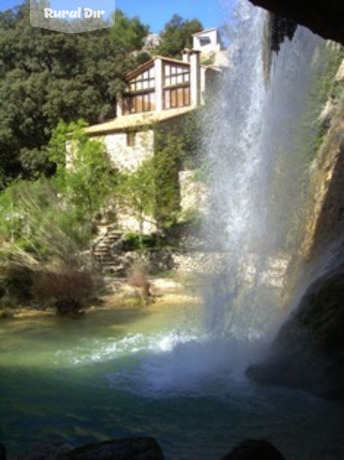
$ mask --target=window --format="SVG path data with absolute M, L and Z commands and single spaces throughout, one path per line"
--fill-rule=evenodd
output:
M 126 137 L 127 142 L 127 146 L 134 147 L 136 142 L 136 132 L 134 131 L 129 131 L 131 132 L 127 132 Z
M 129 91 L 123 98 L 123 111 L 124 115 L 151 111 L 155 109 L 155 68 L 153 66 L 138 75 L 129 82 Z
M 164 109 L 176 108 L 190 105 L 190 90 L 188 86 L 184 87 L 168 88 L 164 90 Z
M 186 65 L 177 65 L 173 64 L 173 65 L 168 63 L 164 65 L 164 87 L 168 86 L 183 85 L 189 81 L 190 67 Z
M 146 112 L 150 111 L 155 110 L 155 92 L 144 92 L 140 93 L 130 94 L 123 97 L 123 113 L 126 115 L 135 113 Z
M 155 85 L 155 71 L 154 67 L 151 67 L 151 68 L 140 74 L 135 78 L 131 80 L 129 84 L 130 88 L 130 91 L 140 91 L 144 89 L 154 89 Z
M 201 36 L 203 37 L 199 37 L 199 41 L 201 46 L 205 46 L 210 44 L 211 42 L 210 37 L 206 36 Z

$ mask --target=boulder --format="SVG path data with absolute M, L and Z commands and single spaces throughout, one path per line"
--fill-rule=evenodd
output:
M 229 453 L 222 458 L 222 460 L 252 460 L 256 459 L 273 460 L 285 460 L 282 454 L 269 442 L 264 440 L 256 439 L 247 439 L 233 448 Z
M 153 438 L 149 437 L 143 438 L 126 438 L 118 440 L 112 440 L 94 443 L 74 448 L 64 444 L 62 440 L 50 440 L 33 445 L 20 460 L 111 460 L 165 460 L 162 451 L 157 441 Z
M 1 442 L 0 444 L 0 460 L 6 460 L 6 451 L 5 447 Z
M 271 347 L 269 354 L 262 363 L 251 366 L 247 371 L 247 375 L 254 380 L 265 383 L 278 384 L 302 388 L 312 393 L 322 397 L 344 401 L 344 270 L 336 270 L 316 280 L 308 289 L 302 299 L 299 306 L 281 328 Z
M 18 457 L 19 460 L 54 460 L 72 450 L 72 447 L 66 444 L 64 438 L 57 436 L 41 441 L 37 442 L 33 444 L 27 449 L 23 455 Z

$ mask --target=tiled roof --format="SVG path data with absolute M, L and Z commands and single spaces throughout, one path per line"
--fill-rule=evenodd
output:
M 160 111 L 162 112 L 148 112 L 126 115 L 118 117 L 110 121 L 96 125 L 91 126 L 85 129 L 85 131 L 88 135 L 93 136 L 124 131 L 128 129 L 134 129 L 157 123 L 166 121 L 183 115 L 195 110 L 195 107 L 189 107 L 185 107 Z

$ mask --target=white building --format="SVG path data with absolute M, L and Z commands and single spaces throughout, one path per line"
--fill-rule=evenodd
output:
M 134 169 L 141 163 L 144 158 L 153 154 L 154 142 L 154 132 L 153 128 L 157 123 L 162 124 L 180 122 L 182 117 L 203 104 L 207 93 L 213 88 L 216 80 L 220 74 L 219 69 L 200 65 L 200 52 L 193 50 L 184 50 L 182 61 L 160 56 L 156 56 L 132 71 L 126 76 L 127 90 L 117 102 L 117 117 L 110 121 L 88 127 L 85 132 L 91 137 L 98 138 L 103 141 L 114 165 L 120 169 Z
M 207 29 L 197 33 L 193 34 L 193 49 L 200 52 L 204 53 L 215 52 L 221 52 L 221 42 L 219 33 L 216 28 L 210 28 L 212 29 Z
M 218 34 L 215 28 L 194 35 L 194 42 L 197 46 L 192 50 L 185 49 L 181 60 L 173 59 L 161 56 L 155 56 L 126 75 L 127 90 L 117 102 L 117 117 L 110 121 L 88 127 L 85 132 L 91 137 L 101 140 L 104 144 L 114 166 L 120 170 L 133 171 L 140 165 L 145 158 L 154 155 L 154 127 L 158 124 L 168 129 L 173 125 L 183 122 L 183 118 L 203 104 L 208 93 L 213 91 L 221 72 L 218 67 L 201 65 L 200 58 L 202 46 L 208 50 L 212 47 L 212 51 L 219 49 Z M 209 43 L 204 44 L 205 37 L 209 37 Z

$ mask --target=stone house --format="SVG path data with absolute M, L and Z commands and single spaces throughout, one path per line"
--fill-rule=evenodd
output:
M 127 89 L 118 101 L 116 110 L 117 114 L 116 118 L 107 122 L 87 127 L 86 132 L 90 137 L 101 140 L 104 144 L 114 166 L 120 170 L 133 171 L 141 164 L 144 159 L 154 155 L 154 140 L 155 132 L 154 128 L 158 125 L 169 129 L 173 127 L 178 130 L 178 124 L 182 123 L 185 116 L 204 104 L 207 93 L 211 93 L 221 73 L 221 69 L 214 66 L 201 65 L 202 45 L 207 53 L 210 49 L 214 52 L 220 51 L 219 37 L 216 29 L 211 29 L 193 36 L 196 49 L 190 50 L 185 48 L 181 60 L 158 56 L 152 58 L 126 75 Z M 181 182 L 186 175 L 180 174 Z M 181 203 L 187 202 L 181 198 Z M 201 45 L 206 40 L 207 44 Z
M 220 73 L 217 69 L 200 65 L 200 51 L 185 50 L 183 60 L 179 60 L 158 56 L 151 59 L 131 72 L 126 77 L 128 88 L 117 104 L 117 117 L 110 121 L 87 128 L 86 133 L 91 137 L 101 138 L 104 143 L 112 161 L 117 168 L 135 168 L 143 158 L 152 154 L 154 145 L 154 136 L 151 127 L 158 123 L 174 122 L 204 103 L 206 92 Z

